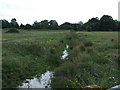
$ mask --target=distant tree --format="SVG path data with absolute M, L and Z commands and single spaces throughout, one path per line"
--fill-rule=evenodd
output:
M 28 29 L 50 29 L 55 30 L 59 29 L 68 30 L 74 30 L 79 31 L 83 30 L 92 31 L 120 31 L 120 21 L 114 20 L 113 19 L 111 16 L 107 15 L 103 15 L 100 19 L 98 17 L 89 19 L 88 22 L 87 22 L 83 24 L 83 22 L 81 21 L 77 22 L 79 23 L 74 23 L 64 22 L 63 24 L 59 25 L 58 24 L 56 20 L 50 20 L 48 23 L 48 20 L 44 20 L 40 22 L 35 21 L 32 25 L 28 24 L 25 25 L 21 24 L 20 27 L 21 29 L 25 29 L 23 28 Z M 9 21 L 8 23 L 8 21 L 4 19 L 0 20 L 1 23 L 2 21 L 2 28 L 18 28 L 19 26 L 16 19 L 14 18 L 12 18 L 10 23 Z
M 95 23 L 99 21 L 98 17 L 94 18 L 89 19 L 89 21 L 87 22 L 94 23 Z
M 83 22 L 81 21 L 79 21 L 78 24 L 83 25 Z
M 49 29 L 49 25 L 48 20 L 44 20 L 40 22 L 40 28 L 43 29 Z
M 2 21 L 2 28 L 10 28 L 10 24 L 7 20 L 3 19 L 4 20 L 0 20 L 1 23 Z
M 69 30 L 73 29 L 72 24 L 68 22 L 66 22 L 64 23 L 59 26 L 61 28 L 59 29 Z
M 25 27 L 26 26 L 21 23 L 20 26 L 21 29 L 24 29 Z
M 58 28 L 58 24 L 56 20 L 51 20 L 49 23 L 49 28 L 53 30 L 57 30 Z
M 96 16 L 96 18 L 92 18 L 88 20 L 88 22 L 83 25 L 84 29 L 88 31 L 98 31 L 99 29 L 98 24 L 99 26 L 99 20 Z
M 83 27 L 86 31 L 93 31 L 93 29 L 91 23 L 85 23 Z
M 76 31 L 82 31 L 82 25 L 80 24 L 72 24 L 72 29 Z
M 26 24 L 25 27 L 25 29 L 32 29 L 32 26 L 30 24 Z
M 120 31 L 120 21 L 115 22 L 117 23 L 117 27 L 116 31 Z
M 111 16 L 107 15 L 103 15 L 101 19 L 100 20 L 99 25 L 99 29 L 103 31 L 114 31 L 115 29 L 115 22 Z
M 15 18 L 14 18 L 12 19 L 11 20 L 11 27 L 15 28 L 19 27 L 19 26 Z
M 33 26 L 34 29 L 40 29 L 41 27 L 41 23 L 36 21 L 35 21 L 32 26 Z

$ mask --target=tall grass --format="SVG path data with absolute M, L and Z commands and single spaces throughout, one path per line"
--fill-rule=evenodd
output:
M 115 33 L 95 32 L 76 32 L 78 33 L 71 31 L 72 32 L 66 31 L 27 31 L 21 30 L 19 34 L 11 34 L 5 33 L 3 32 L 3 48 L 2 54 L 3 60 L 3 71 L 2 69 L 3 74 L 3 78 L 2 85 L 3 83 L 3 88 L 12 88 L 16 87 L 21 83 L 27 78 L 31 78 L 36 75 L 39 76 L 47 70 L 53 70 L 54 68 L 54 77 L 52 80 L 51 86 L 54 88 L 80 88 L 84 87 L 88 85 L 95 84 L 100 86 L 103 88 L 109 88 L 120 83 L 119 76 L 120 71 L 118 69 L 119 54 L 117 52 L 119 47 L 118 42 L 116 35 L 116 31 Z M 68 59 L 62 60 L 61 61 L 62 52 L 65 47 L 67 43 L 69 46 L 68 53 L 69 51 Z
M 83 34 L 77 34 L 74 32 L 72 33 L 71 33 L 66 37 L 68 44 L 70 48 L 69 51 L 69 55 L 68 60 L 66 60 L 62 65 L 61 63 L 60 67 L 56 68 L 55 71 L 54 77 L 52 82 L 52 86 L 56 88 L 80 88 L 84 87 L 88 85 L 93 85 L 95 84 L 100 86 L 103 88 L 109 88 L 120 83 L 118 74 L 120 73 L 118 70 L 118 65 L 116 61 L 117 59 L 118 61 L 118 55 L 117 57 L 109 56 L 108 55 L 112 50 L 116 51 L 117 50 L 116 43 L 111 42 L 110 44 L 104 42 L 102 45 L 98 46 L 95 45 L 92 41 L 84 39 L 86 38 L 84 37 L 83 39 Z M 60 79 L 60 83 L 59 81 Z
M 36 75 L 39 76 L 47 70 L 50 70 L 54 68 L 60 64 L 60 57 L 62 54 L 63 47 L 65 46 L 64 43 L 62 43 L 60 42 L 60 38 L 63 38 L 61 37 L 59 37 L 59 39 L 54 39 L 50 39 L 52 34 L 50 32 L 50 36 L 49 37 L 47 36 L 44 38 L 42 38 L 46 40 L 44 41 L 40 40 L 42 39 L 36 40 L 16 40 L 19 38 L 15 38 L 17 39 L 15 40 L 4 41 L 3 44 L 3 50 L 2 54 L 3 58 L 2 67 L 3 67 L 2 72 L 2 80 L 3 78 L 2 84 L 3 88 L 14 88 L 18 86 L 20 84 L 27 78 L 31 78 Z M 30 37 L 26 35 L 26 37 L 27 37 L 29 38 Z M 12 35 L 14 35 L 13 33 Z M 5 39 L 5 36 L 4 37 Z

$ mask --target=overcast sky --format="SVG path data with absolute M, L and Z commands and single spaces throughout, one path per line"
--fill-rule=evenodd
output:
M 5 19 L 9 21 L 13 18 L 16 18 L 18 23 L 21 24 L 19 23 L 28 24 L 26 23 L 32 24 L 35 20 L 40 21 L 47 19 L 45 20 L 55 20 L 60 24 L 61 24 L 67 21 L 67 22 L 76 23 L 80 21 L 87 22 L 90 18 L 95 17 L 101 18 L 104 15 L 109 15 L 113 17 L 113 19 L 118 19 L 118 1 L 120 1 L 120 0 L 0 0 L 0 19 Z

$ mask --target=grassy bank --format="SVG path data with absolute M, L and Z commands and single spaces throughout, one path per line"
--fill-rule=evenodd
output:
M 118 49 L 120 47 L 118 44 L 118 33 L 116 32 L 76 32 L 78 33 L 73 32 L 67 36 L 66 37 L 64 40 L 65 40 L 68 42 L 69 48 L 69 56 L 67 60 L 66 58 L 66 61 L 54 70 L 55 72 L 52 85 L 55 88 L 82 88 L 88 85 L 93 85 L 95 84 L 100 86 L 103 88 L 109 88 L 113 86 L 117 85 L 120 83 L 119 76 L 120 73 L 118 69 L 118 61 L 119 63 L 118 56 L 119 58 Z
M 14 34 L 9 33 L 9 34 L 3 32 L 3 49 L 2 53 L 3 61 L 2 59 L 3 66 L 2 73 L 3 83 L 3 88 L 11 88 L 16 87 L 21 83 L 27 78 L 31 78 L 36 75 L 38 76 L 45 72 L 47 70 L 51 70 L 60 64 L 60 57 L 62 54 L 63 47 L 65 46 L 64 44 L 60 42 L 60 38 L 61 40 L 64 36 L 65 32 L 63 33 L 64 32 L 48 31 L 20 31 L 20 33 Z
M 27 78 L 31 78 L 33 76 L 38 75 L 38 76 L 45 72 L 47 70 L 53 70 L 54 68 L 54 77 L 51 84 L 53 88 L 79 88 L 84 87 L 88 85 L 94 84 L 99 85 L 104 88 L 109 88 L 120 83 L 119 78 L 118 80 L 119 75 L 118 66 L 118 47 L 120 48 L 118 44 L 118 33 L 116 32 L 81 32 L 59 31 L 37 31 L 31 30 L 33 31 L 20 30 L 20 33 L 15 34 L 9 33 L 5 33 L 6 29 L 4 32 L 3 30 L 3 39 L 2 37 L 3 45 L 3 49 L 2 54 L 3 60 L 3 70 L 2 68 L 3 76 L 3 87 L 7 88 L 16 87 L 21 83 Z M 68 48 L 69 54 L 68 59 L 64 60 L 61 61 L 60 57 L 62 54 L 63 49 L 65 48 L 66 44 L 70 45 L 69 46 L 69 50 Z

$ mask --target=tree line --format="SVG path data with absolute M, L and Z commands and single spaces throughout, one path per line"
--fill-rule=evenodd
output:
M 45 29 L 56 30 L 68 30 L 83 31 L 120 31 L 120 21 L 114 20 L 113 20 L 112 16 L 107 15 L 103 15 L 100 19 L 98 17 L 89 19 L 86 23 L 83 23 L 81 20 L 79 23 L 75 23 L 65 22 L 63 24 L 59 25 L 58 24 L 56 20 L 52 20 L 48 21 L 49 20 L 44 20 L 40 22 L 36 21 L 31 25 L 32 24 L 28 24 L 24 25 L 21 23 L 21 25 L 18 25 L 17 20 L 15 18 L 11 19 L 11 22 L 8 22 L 8 21 L 4 19 L 0 20 L 2 23 L 2 29 L 7 28 L 15 28 L 26 29 L 30 30 L 31 29 L 41 30 Z

